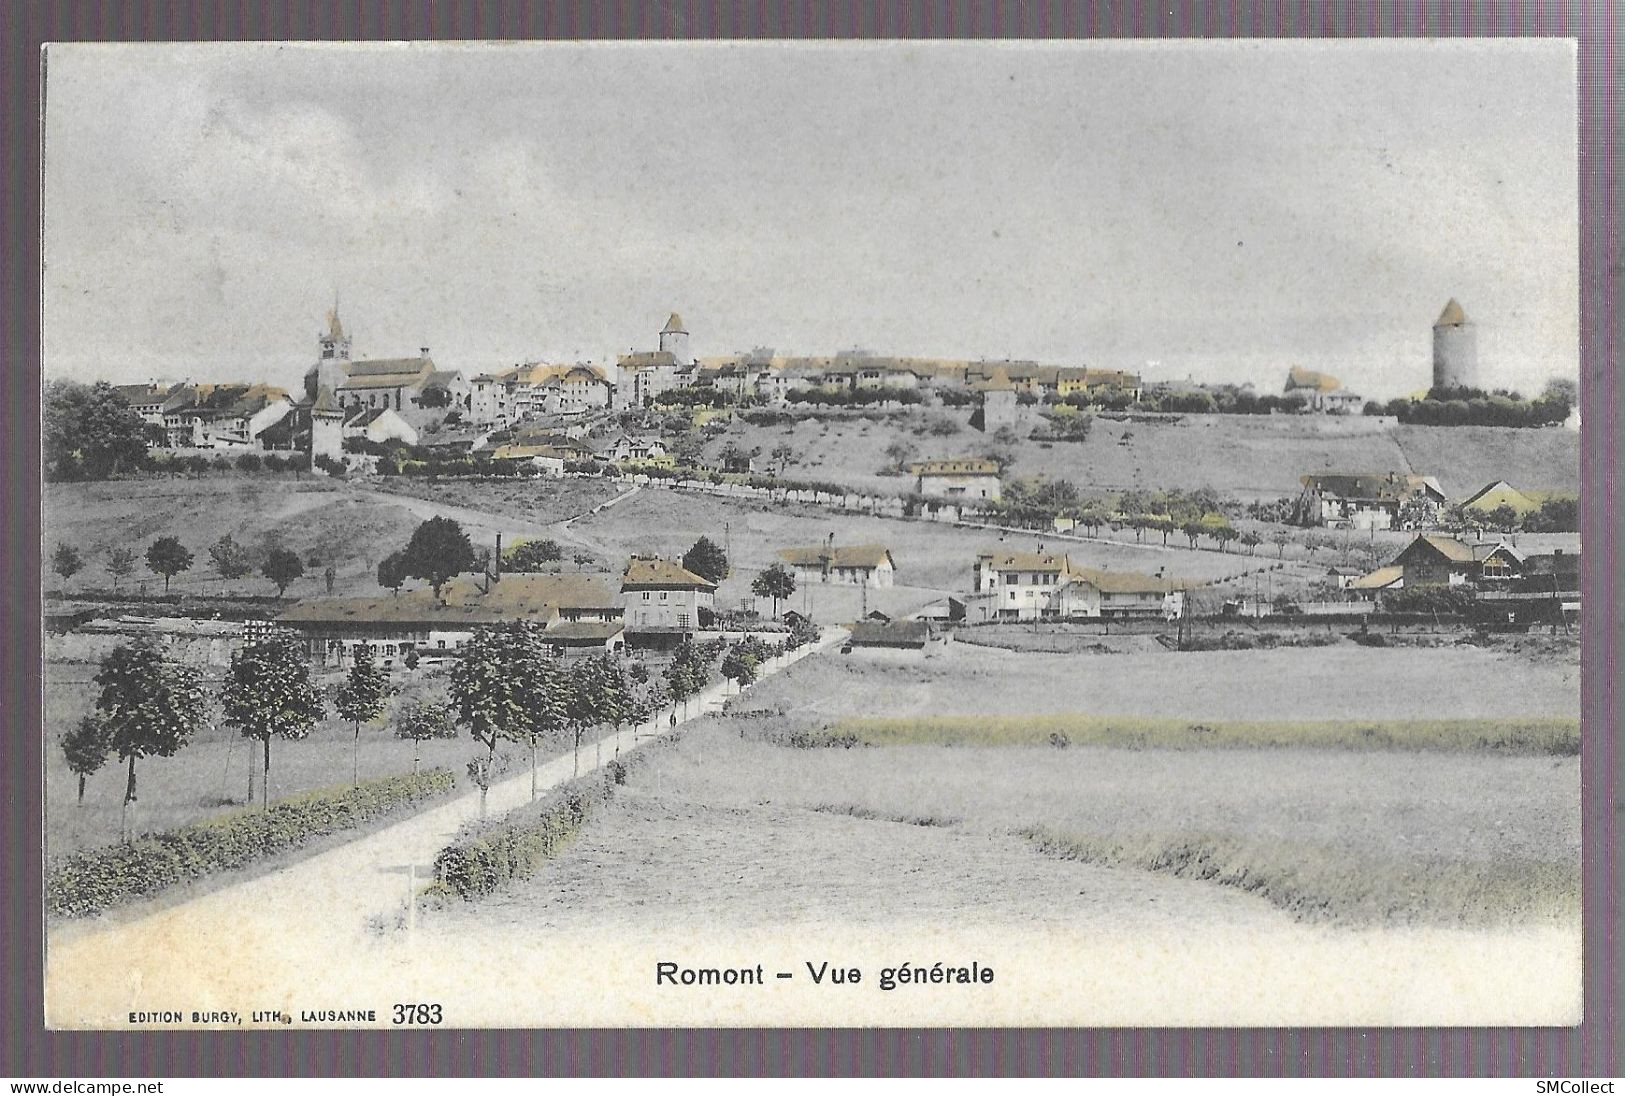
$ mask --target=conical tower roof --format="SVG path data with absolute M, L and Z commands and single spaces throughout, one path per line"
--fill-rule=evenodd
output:
M 1434 326 L 1459 326 L 1468 322 L 1463 309 L 1456 299 L 1451 298 L 1440 315 Z
M 673 312 L 670 316 L 665 326 L 662 330 L 661 334 L 672 333 L 682 333 L 687 334 L 686 329 L 679 314 Z

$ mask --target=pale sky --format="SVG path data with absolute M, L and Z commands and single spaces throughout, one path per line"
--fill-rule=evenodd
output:
M 315 359 L 317 334 L 336 293 L 358 357 L 407 356 L 428 345 L 438 365 L 472 373 L 525 360 L 600 360 L 653 345 L 669 311 L 682 313 L 699 356 L 766 347 L 798 355 L 861 348 L 889 354 L 1030 359 L 1280 387 L 1291 363 L 1329 371 L 1366 396 L 1393 396 L 1428 385 L 1432 322 L 1453 295 L 1477 324 L 1482 382 L 1536 391 L 1549 375 L 1578 375 L 1578 242 L 1574 51 L 1566 41 L 913 44 L 78 45 L 49 47 L 46 85 L 45 366 L 48 376 L 133 382 L 154 378 L 294 382 Z

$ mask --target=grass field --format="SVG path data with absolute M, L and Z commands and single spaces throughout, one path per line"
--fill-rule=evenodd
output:
M 142 758 L 136 764 L 138 800 L 131 806 L 130 819 L 134 833 L 172 828 L 246 803 L 251 768 L 258 802 L 262 758 L 260 742 L 244 739 L 229 727 L 211 726 L 173 757 Z M 118 840 L 126 769 L 116 756 L 88 779 L 84 804 L 77 803 L 77 777 L 68 769 L 56 737 L 90 709 L 94 703 L 93 666 L 51 666 L 46 678 L 45 831 L 48 853 L 54 855 Z M 272 741 L 271 799 L 351 781 L 355 738 L 353 726 L 329 718 L 300 741 Z M 361 780 L 412 772 L 414 743 L 394 737 L 393 714 L 402 703 L 426 694 L 428 683 L 420 680 L 396 695 L 383 722 L 361 726 L 358 770 Z M 421 767 L 449 767 L 461 780 L 465 764 L 482 749 L 463 733 L 458 739 L 427 740 L 421 744 Z
M 194 556 L 192 567 L 174 578 L 170 588 L 176 593 L 276 593 L 275 585 L 258 573 L 226 583 L 212 569 L 207 548 L 226 533 L 250 551 L 262 549 L 270 536 L 305 560 L 313 552 L 336 566 L 335 592 L 376 592 L 375 567 L 382 555 L 404 545 L 419 522 L 402 507 L 348 497 L 328 481 L 306 477 L 233 475 L 195 479 L 160 479 L 46 485 L 43 503 L 43 525 L 48 549 L 59 542 L 75 545 L 87 561 L 85 570 L 64 584 L 49 574 L 52 586 L 69 592 L 86 587 L 109 589 L 113 582 L 103 569 L 107 549 L 127 546 L 137 552 L 137 571 L 122 583 L 123 589 L 162 593 L 163 579 L 145 568 L 144 551 L 156 537 L 175 535 Z M 319 565 L 289 586 L 288 599 L 326 593 Z
M 1579 715 L 1578 645 L 1533 644 L 1524 648 L 1370 648 L 1354 646 L 1184 653 L 1162 650 L 1084 656 L 1010 652 L 955 642 L 929 657 L 877 657 L 861 652 L 820 656 L 764 682 L 735 704 L 740 708 L 767 709 L 820 725 L 855 718 L 1060 715 L 1160 718 L 1201 721 L 1302 721 L 1574 718 Z
M 1126 422 L 1097 417 L 1086 442 L 1042 444 L 1024 438 L 1038 421 L 1034 409 L 1024 409 L 1014 471 L 1020 475 L 1064 478 L 1088 490 L 1212 488 L 1247 500 L 1297 494 L 1301 474 L 1331 471 L 1409 471 L 1436 476 L 1450 499 L 1461 499 L 1498 478 L 1531 489 L 1578 490 L 1579 434 L 1563 428 L 1524 430 L 1507 428 L 1400 426 L 1359 417 L 1194 415 L 1152 422 Z M 730 443 L 767 453 L 787 442 L 798 455 L 786 468 L 787 476 L 834 481 L 867 488 L 896 491 L 901 478 L 878 475 L 887 462 L 885 448 L 900 436 L 915 444 L 920 458 L 959 456 L 979 450 L 990 439 L 968 426 L 968 409 L 942 409 L 928 414 L 946 414 L 962 425 L 959 433 L 944 437 L 909 432 L 901 420 L 879 422 L 834 418 L 804 420 L 792 426 L 757 427 L 739 423 L 709 447 L 717 452 Z
M 1199 722 L 1163 718 L 1048 714 L 1024 716 L 958 716 L 924 715 L 905 718 L 851 718 L 800 739 L 810 745 L 992 747 L 1037 746 L 1064 748 L 1084 746 L 1168 750 L 1307 748 L 1346 750 L 1477 750 L 1517 754 L 1568 756 L 1579 753 L 1580 732 L 1578 719 L 1540 718 L 1393 720 Z
M 1266 929 L 1278 919 L 1352 926 L 1571 923 L 1579 901 L 1577 758 L 1511 757 L 1469 751 L 1427 753 L 1262 748 L 1250 750 L 943 748 L 790 749 L 747 738 L 764 720 L 707 721 L 633 775 L 624 794 L 556 861 L 531 880 L 472 907 L 452 907 L 450 921 L 534 927 L 635 924 L 652 917 L 709 931 L 802 920 L 860 924 L 924 918 L 1010 927 L 1053 923 L 1105 929 L 1183 923 L 1189 932 L 1236 924 Z

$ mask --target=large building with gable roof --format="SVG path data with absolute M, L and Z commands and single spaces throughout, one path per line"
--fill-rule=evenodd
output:
M 689 347 L 689 334 L 680 315 L 673 311 L 659 334 L 658 341 L 659 349 L 654 351 L 633 351 L 618 358 L 614 402 L 617 409 L 648 407 L 661 393 L 683 386 L 694 377 L 696 366 Z
M 304 375 L 305 399 L 312 405 L 325 390 L 337 407 L 348 412 L 378 409 L 390 409 L 416 429 L 442 420 L 452 411 L 468 412 L 470 404 L 470 387 L 459 371 L 437 369 L 428 347 L 421 347 L 417 357 L 356 360 L 352 358 L 352 339 L 343 326 L 336 305 L 328 314 L 328 329 L 319 335 L 319 360 Z

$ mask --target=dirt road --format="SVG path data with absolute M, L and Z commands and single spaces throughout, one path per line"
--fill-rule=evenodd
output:
M 378 926 L 406 917 L 411 893 L 429 881 L 433 858 L 466 822 L 479 815 L 479 794 L 474 792 L 370 835 L 282 869 L 129 922 L 101 929 L 79 923 L 47 938 L 46 1005 L 50 1024 L 70 1027 L 127 1026 L 129 1012 L 169 1009 L 248 1013 L 263 1004 L 267 1010 L 292 1007 L 288 1001 L 333 1000 L 347 991 L 352 957 Z M 656 721 L 584 744 L 579 754 L 582 773 L 629 751 L 670 725 L 665 712 Z M 492 817 L 524 804 L 530 799 L 531 775 L 527 767 L 490 790 L 487 808 Z M 845 639 L 846 631 L 831 627 L 818 642 L 763 666 L 760 680 Z M 577 761 L 568 753 L 539 767 L 537 786 L 544 791 L 573 778 Z M 718 709 L 734 687 L 726 680 L 703 691 L 679 723 Z

